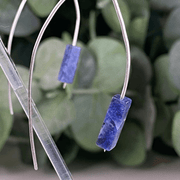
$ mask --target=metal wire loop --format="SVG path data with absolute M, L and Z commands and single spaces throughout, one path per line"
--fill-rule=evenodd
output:
M 131 62 L 131 58 L 130 47 L 128 38 L 126 29 L 122 14 L 117 0 L 112 0 L 119 20 L 122 32 L 124 43 L 125 43 L 126 53 L 127 60 L 126 65 L 126 70 L 124 83 L 120 98 L 123 99 L 124 99 L 127 89 L 130 75 Z

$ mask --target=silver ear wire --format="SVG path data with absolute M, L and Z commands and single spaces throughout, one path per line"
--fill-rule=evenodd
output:
M 32 79 L 34 66 L 36 53 L 41 40 L 44 33 L 51 20 L 57 11 L 60 7 L 65 1 L 66 0 L 60 0 L 53 9 L 49 15 L 41 29 L 39 34 L 36 40 L 33 50 L 31 58 L 31 60 L 29 72 L 29 76 L 28 91 L 28 100 L 29 118 L 29 130 L 30 142 L 32 155 L 34 166 L 36 169 L 37 167 L 37 163 L 35 147 L 34 140 L 33 128 L 32 115 L 32 101 L 31 103 L 32 95 L 32 90 L 31 92 L 32 86 Z
M 15 30 L 19 19 L 23 9 L 27 1 L 28 0 L 22 0 L 21 4 L 20 5 L 13 21 L 10 32 L 8 40 L 7 50 L 10 56 L 11 53 L 12 43 Z M 10 114 L 12 115 L 14 114 L 13 109 L 11 94 L 11 87 L 9 83 L 8 84 L 8 94 L 9 104 Z
M 28 0 L 22 0 L 22 1 L 15 16 L 10 32 L 9 38 L 8 41 L 8 47 L 7 49 L 9 54 L 11 54 L 11 50 L 13 38 L 16 27 L 21 14 L 24 7 L 27 1 Z M 11 87 L 9 83 L 8 84 L 9 100 L 9 104 L 10 112 L 13 116 L 13 108 L 12 104 L 11 91 Z M 38 168 L 37 163 L 36 154 L 34 154 L 33 150 L 32 153 L 34 168 L 36 171 Z M 31 135 L 30 137 L 30 143 L 31 141 Z M 32 145 L 31 146 L 32 148 Z
M 35 59 L 40 42 L 45 31 L 47 27 L 57 11 L 65 1 L 66 0 L 60 0 L 53 9 L 47 18 L 40 31 L 36 40 L 32 53 L 30 66 L 29 73 L 28 93 L 28 100 L 29 118 L 29 130 L 31 147 L 32 155 L 34 161 L 32 162 L 35 162 L 36 156 L 34 142 L 33 130 L 32 113 L 32 101 L 31 103 L 32 95 L 32 83 L 33 73 L 35 61 Z M 75 7 L 76 11 L 76 24 L 75 29 L 74 36 L 72 44 L 74 46 L 76 45 L 79 31 L 80 21 L 80 10 L 78 0 L 74 0 Z M 66 84 L 64 84 L 64 87 L 66 87 Z
M 79 32 L 80 22 L 80 10 L 78 0 L 74 0 L 74 3 L 76 11 L 76 22 L 74 34 L 72 45 L 75 46 L 76 46 Z
M 124 21 L 122 15 L 119 5 L 117 1 L 118 0 L 112 0 L 116 11 L 121 28 L 124 42 L 125 43 L 126 53 L 127 59 L 126 66 L 126 70 L 124 83 L 123 88 L 122 90 L 120 99 L 124 99 L 127 89 L 129 80 L 130 73 L 131 61 L 130 47 L 128 38 L 126 29 Z

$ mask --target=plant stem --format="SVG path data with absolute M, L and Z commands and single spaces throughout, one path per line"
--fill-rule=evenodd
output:
M 10 136 L 7 141 L 11 143 L 16 143 L 14 144 L 19 143 L 29 143 L 29 139 L 27 138 L 18 137 Z
M 90 12 L 89 24 L 89 28 L 90 30 L 89 29 L 90 33 L 90 38 L 92 39 L 96 38 L 96 13 L 94 10 Z
M 96 94 L 102 92 L 100 90 L 96 89 L 76 89 L 72 91 L 72 94 Z

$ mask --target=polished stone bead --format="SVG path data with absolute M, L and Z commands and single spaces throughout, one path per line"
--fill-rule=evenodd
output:
M 113 97 L 104 120 L 104 122 L 100 131 L 97 142 L 96 143 L 99 147 L 107 151 L 109 151 L 113 149 L 116 145 L 120 135 L 121 131 L 123 127 L 129 110 L 131 105 L 132 101 L 130 98 L 126 97 L 125 98 L 121 100 L 119 94 L 118 94 Z
M 68 45 L 67 44 L 63 60 L 61 66 L 60 71 L 58 76 L 58 80 L 64 83 L 67 83 L 72 84 L 74 79 L 75 73 L 77 68 L 78 62 L 80 56 L 81 48 L 76 46 Z

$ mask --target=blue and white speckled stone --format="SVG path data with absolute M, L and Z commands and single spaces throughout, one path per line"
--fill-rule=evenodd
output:
M 120 95 L 118 94 L 113 97 L 109 107 L 107 111 L 106 118 L 105 116 L 104 122 L 100 131 L 97 142 L 96 143 L 99 147 L 107 151 L 109 151 L 113 149 L 116 145 L 120 135 L 121 131 L 123 127 L 129 110 L 131 105 L 132 101 L 130 98 L 126 97 L 122 100 L 120 100 Z
M 63 60 L 61 66 L 60 71 L 58 76 L 58 80 L 64 83 L 67 83 L 72 84 L 73 82 L 77 67 L 79 58 L 80 56 L 81 48 L 76 46 L 68 45 L 67 44 Z

